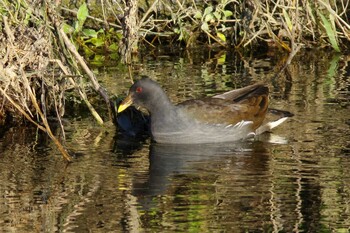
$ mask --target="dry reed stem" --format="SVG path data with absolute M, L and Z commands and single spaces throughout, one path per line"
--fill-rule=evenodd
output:
M 28 80 L 22 68 L 22 78 L 25 82 L 25 86 L 29 93 L 32 103 L 33 104 L 43 123 L 46 129 L 46 132 L 49 136 L 54 142 L 65 159 L 70 162 L 72 159 L 71 157 L 62 145 L 53 134 L 49 125 L 46 117 L 41 110 L 41 109 L 38 104 L 36 98 L 33 93 Z
M 96 78 L 94 74 L 87 65 L 84 60 L 80 55 L 73 44 L 70 41 L 68 37 L 64 31 L 63 32 L 63 28 L 60 28 L 59 31 L 60 34 L 63 39 L 65 44 L 69 51 L 73 54 L 75 58 L 88 76 L 96 92 L 98 92 L 104 99 L 107 105 L 108 110 L 109 114 L 109 118 L 112 119 L 112 116 L 109 102 L 110 103 L 108 95 L 105 89 L 101 87 Z M 99 124 L 103 125 L 103 121 L 102 119 L 92 106 L 87 100 L 86 96 L 82 91 L 82 89 L 79 90 L 82 92 L 78 93 L 85 98 L 83 98 L 89 109 Z
M 326 7 L 326 8 L 330 14 L 331 14 L 340 21 L 341 25 L 345 26 L 349 31 L 350 29 L 350 25 L 343 20 L 331 7 L 329 3 L 327 4 L 321 0 L 318 0 L 319 3 Z
M 21 109 L 23 108 L 18 104 L 8 95 L 4 89 L 0 87 L 0 90 L 1 92 L 12 105 L 13 106 L 28 120 L 35 125 L 41 130 L 45 132 L 46 132 L 46 129 L 42 126 L 36 122 L 27 114 L 25 110 Z
M 149 15 L 154 9 L 156 5 L 157 3 L 158 5 L 159 0 L 155 0 L 152 4 L 150 8 L 148 10 L 144 15 L 142 18 L 139 23 L 139 28 L 141 28 L 145 22 L 146 19 Z
M 102 119 L 94 108 L 89 101 L 83 88 L 82 88 L 78 85 L 76 83 L 73 78 L 69 77 L 69 76 L 71 76 L 68 70 L 62 63 L 60 60 L 56 59 L 57 60 L 52 60 L 52 62 L 56 62 L 62 70 L 66 76 L 68 76 L 69 78 L 68 79 L 69 81 L 77 90 L 80 96 L 81 97 L 88 108 L 93 116 L 100 125 L 103 125 L 103 119 Z
M 67 152 L 62 145 L 53 134 L 49 125 L 47 119 L 45 115 L 42 111 L 33 92 L 32 88 L 30 84 L 26 73 L 23 67 L 25 67 L 23 62 L 26 60 L 25 55 L 21 57 L 18 53 L 14 44 L 15 40 L 14 34 L 9 26 L 7 26 L 5 30 L 8 40 L 8 49 L 12 50 L 13 55 L 16 59 L 17 64 L 20 77 L 21 78 L 17 77 L 17 79 L 21 79 L 24 90 L 26 90 L 31 102 L 44 125 L 44 127 L 39 124 L 32 119 L 33 118 L 26 113 L 28 112 L 31 113 L 29 109 L 26 104 L 21 104 L 27 108 L 27 112 L 14 101 L 5 91 L 2 87 L 0 90 L 3 95 L 17 110 L 31 122 L 37 126 L 40 129 L 48 134 L 48 135 L 54 142 L 64 158 L 68 161 L 72 160 L 70 155 Z M 7 18 L 3 16 L 4 24 L 8 25 Z

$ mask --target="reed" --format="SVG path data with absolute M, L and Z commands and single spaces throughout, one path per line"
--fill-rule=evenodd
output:
M 103 121 L 88 100 L 85 93 L 85 88 L 79 81 L 82 69 L 86 73 L 89 81 L 94 89 L 106 100 L 108 110 L 110 105 L 108 96 L 104 89 L 99 85 L 95 77 L 78 53 L 62 29 L 62 24 L 59 19 L 60 18 L 54 5 L 49 5 L 46 1 L 34 3 L 29 3 L 24 0 L 15 1 L 0 1 L 0 10 L 2 14 L 0 20 L 0 27 L 4 33 L 0 35 L 0 110 L 0 122 L 5 123 L 6 115 L 10 115 L 14 117 L 17 124 L 22 122 L 23 117 L 43 131 L 50 137 L 66 160 L 71 162 L 71 157 L 61 143 L 64 138 L 64 128 L 61 119 L 65 112 L 65 93 L 76 90 L 95 118 L 102 125 Z M 59 123 L 62 131 L 63 138 L 59 139 L 53 134 L 48 120 L 48 116 L 54 116 Z
M 121 58 L 125 63 L 129 63 L 131 54 L 137 52 L 140 47 L 154 47 L 160 44 L 168 44 L 190 48 L 198 45 L 212 47 L 232 48 L 241 50 L 254 49 L 261 47 L 271 47 L 295 54 L 299 48 L 329 47 L 338 52 L 346 51 L 350 45 L 349 0 L 307 0 L 303 1 L 285 0 L 268 1 L 262 0 L 223 0 L 202 2 L 189 0 L 157 0 L 147 1 L 131 0 L 126 2 L 106 0 L 104 5 L 95 5 L 102 8 L 101 15 L 88 16 L 89 20 L 105 28 L 105 33 L 111 26 L 120 38 L 122 43 L 118 43 Z M 91 38 L 87 37 L 88 33 L 74 34 L 82 41 L 90 42 Z M 75 11 L 67 8 L 62 8 L 66 12 L 74 13 L 78 16 L 81 9 Z M 92 37 L 96 37 L 96 33 L 92 33 Z M 101 27 L 98 27 L 100 33 Z M 85 27 L 89 27 L 86 23 Z
M 303 1 L 281 0 L 274 1 L 252 0 L 241 1 L 231 0 L 221 0 L 200 5 L 194 1 L 190 1 L 184 4 L 177 0 L 175 5 L 170 1 L 156 1 L 156 5 L 151 9 L 160 9 L 154 14 L 142 15 L 140 25 L 140 31 L 143 38 L 161 37 L 163 32 L 164 37 L 169 37 L 169 33 L 174 33 L 178 40 L 184 42 L 187 47 L 195 46 L 198 41 L 209 45 L 214 44 L 227 47 L 244 48 L 250 46 L 254 47 L 261 46 L 276 46 L 291 53 L 296 44 L 301 44 L 305 47 L 324 46 L 329 46 L 338 52 L 342 49 L 346 49 L 349 44 L 350 39 L 349 35 L 350 29 L 348 16 L 349 10 L 349 0 L 307 0 Z M 159 10 L 163 9 L 164 14 Z

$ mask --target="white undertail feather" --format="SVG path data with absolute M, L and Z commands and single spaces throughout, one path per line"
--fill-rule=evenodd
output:
M 267 132 L 281 124 L 289 118 L 290 117 L 284 117 L 282 118 L 281 118 L 275 121 L 269 122 L 261 126 L 257 129 L 255 133 L 257 134 L 255 135 L 263 134 L 261 133 Z

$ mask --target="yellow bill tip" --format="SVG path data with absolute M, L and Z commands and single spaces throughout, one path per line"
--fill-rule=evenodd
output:
M 131 97 L 130 96 L 129 94 L 122 102 L 119 106 L 117 112 L 118 113 L 119 113 L 123 111 L 129 107 L 131 105 L 132 105 L 133 102 Z

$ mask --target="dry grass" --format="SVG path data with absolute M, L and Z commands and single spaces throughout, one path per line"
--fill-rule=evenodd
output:
M 109 99 L 103 88 L 101 88 L 93 75 L 75 49 L 70 43 L 68 38 L 60 28 L 60 23 L 53 7 L 47 6 L 45 1 L 38 3 L 29 4 L 24 1 L 19 1 L 20 7 L 11 2 L 2 1 L 0 4 L 0 10 L 5 11 L 0 20 L 1 29 L 4 33 L 0 35 L 0 121 L 4 122 L 6 115 L 13 115 L 20 123 L 22 117 L 36 125 L 40 129 L 49 135 L 67 161 L 71 161 L 71 158 L 60 142 L 53 134 L 47 119 L 50 116 L 54 115 L 59 122 L 63 133 L 63 141 L 64 139 L 64 130 L 61 119 L 65 111 L 65 91 L 75 88 L 79 94 L 99 123 L 103 124 L 102 118 L 97 113 L 87 99 L 83 85 L 77 84 L 73 77 L 79 77 L 80 70 L 76 64 L 80 64 L 88 75 L 92 87 L 105 99 L 109 106 Z M 50 18 L 46 17 L 50 14 Z
M 60 75 L 55 72 L 55 67 L 49 63 L 54 58 L 50 39 L 53 35 L 46 25 L 40 25 L 36 27 L 29 27 L 20 23 L 15 22 L 22 22 L 2 15 L 3 31 L 5 32 L 0 39 L 0 52 L 1 56 L 0 71 L 0 92 L 2 95 L 0 96 L 2 112 L 16 116 L 22 115 L 29 121 L 36 125 L 40 129 L 47 133 L 56 144 L 66 160 L 71 161 L 70 157 L 61 144 L 52 133 L 47 120 L 48 111 L 54 110 L 59 120 L 64 113 L 64 96 L 62 93 L 66 89 L 61 84 Z
M 261 46 L 274 46 L 290 52 L 299 44 L 305 47 L 331 47 L 335 50 L 339 51 L 348 47 L 350 40 L 350 28 L 349 19 L 350 5 L 348 0 L 307 0 L 303 1 L 281 0 L 270 1 L 258 0 L 248 0 L 244 1 L 232 0 L 206 1 L 202 4 L 195 1 L 185 1 L 155 0 L 150 2 L 138 1 L 138 8 L 143 10 L 138 12 L 138 23 L 139 41 L 154 46 L 158 43 L 170 43 L 183 42 L 186 47 L 198 46 L 198 43 L 210 45 L 217 45 L 225 47 L 233 47 L 237 49 Z M 107 1 L 104 17 L 114 18 L 118 15 L 128 17 L 128 12 L 123 12 L 126 7 L 123 1 L 116 1 L 117 5 Z M 116 20 L 118 30 L 122 27 L 120 20 Z M 105 22 L 108 20 L 100 20 Z

